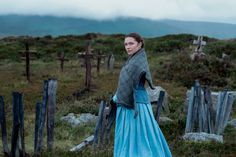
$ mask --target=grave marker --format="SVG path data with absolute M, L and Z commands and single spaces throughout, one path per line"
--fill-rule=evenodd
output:
M 191 59 L 196 61 L 201 60 L 205 58 L 205 53 L 203 52 L 203 48 L 206 44 L 206 41 L 203 41 L 203 37 L 202 36 L 198 36 L 198 39 L 193 41 L 193 45 L 196 45 L 195 52 L 191 55 Z
M 201 87 L 198 80 L 196 80 L 194 87 L 191 88 L 188 99 L 188 106 L 187 119 L 186 124 L 185 133 L 194 132 L 204 132 L 212 134 L 216 134 L 218 135 L 223 133 L 225 127 L 226 127 L 229 116 L 232 109 L 232 104 L 236 97 L 236 92 L 224 91 L 218 92 L 216 96 L 214 91 L 214 93 L 210 92 L 208 88 L 206 87 L 205 89 Z M 213 101 L 213 98 L 217 98 L 218 99 Z
M 79 58 L 83 58 L 85 62 L 86 75 L 85 76 L 85 84 L 86 88 L 90 90 L 91 85 L 92 73 L 92 62 L 91 64 L 93 58 L 97 57 L 97 69 L 99 72 L 100 68 L 100 62 L 102 57 L 104 57 L 104 55 L 101 55 L 99 50 L 98 54 L 93 54 L 92 51 L 91 47 L 91 43 L 90 40 L 87 44 L 86 51 L 84 52 L 79 52 L 77 53 L 78 57 Z
M 66 59 L 65 58 L 64 52 L 61 52 L 60 57 L 59 55 L 58 59 L 60 62 L 61 73 L 62 71 L 63 73 L 64 67 L 64 63 L 65 61 L 69 61 L 70 60 Z
M 25 50 L 18 51 L 20 52 L 22 56 L 21 57 L 22 60 L 26 60 L 25 61 L 26 70 L 25 68 L 26 73 L 26 77 L 29 82 L 31 81 L 30 78 L 30 60 L 34 59 L 35 58 L 30 55 L 33 54 L 34 54 L 35 56 L 36 52 L 35 50 L 29 50 L 29 42 L 27 41 L 24 42 L 25 48 Z
M 114 63 L 115 59 L 113 54 L 110 54 L 108 57 L 107 64 L 107 68 L 109 71 L 113 71 L 114 67 Z

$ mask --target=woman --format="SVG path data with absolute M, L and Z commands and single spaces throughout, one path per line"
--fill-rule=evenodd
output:
M 146 54 L 144 48 L 144 42 L 140 35 L 136 33 L 131 33 L 125 36 L 124 45 L 129 57 L 120 72 L 119 81 L 116 93 L 112 100 L 114 101 L 117 107 L 116 112 L 115 144 L 114 145 L 114 157 L 145 157 L 143 156 L 152 157 L 171 157 L 171 154 L 165 139 L 153 115 L 152 107 L 148 98 L 147 92 L 144 87 L 145 82 L 147 81 L 150 87 L 154 89 L 148 65 Z

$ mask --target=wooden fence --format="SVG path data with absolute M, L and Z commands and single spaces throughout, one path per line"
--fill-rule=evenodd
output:
M 54 133 L 54 120 L 55 114 L 56 98 L 57 80 L 55 79 L 44 80 L 43 99 L 42 103 L 38 102 L 36 105 L 35 126 L 34 152 L 35 156 L 39 156 L 42 150 L 43 133 L 46 117 L 47 114 L 47 145 L 48 151 L 53 151 Z M 24 111 L 23 98 L 23 94 L 18 92 L 12 92 L 13 100 L 13 122 L 11 142 L 11 152 L 8 146 L 7 139 L 7 135 L 6 122 L 4 106 L 4 100 L 2 96 L 0 96 L 0 119 L 2 134 L 3 151 L 5 156 L 12 157 L 22 157 L 26 156 L 25 148 L 24 135 Z

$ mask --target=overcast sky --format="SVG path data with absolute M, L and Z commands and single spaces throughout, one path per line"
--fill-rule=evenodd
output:
M 102 20 L 103 19 L 110 19 L 118 17 L 125 17 L 129 16 L 134 17 L 139 17 L 151 19 L 170 19 L 183 20 L 200 21 L 223 22 L 232 23 L 236 24 L 236 0 L 0 0 L 0 14 L 13 14 L 36 15 L 49 15 L 64 16 L 79 17 Z

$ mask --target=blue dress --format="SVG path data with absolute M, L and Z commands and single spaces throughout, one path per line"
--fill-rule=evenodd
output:
M 114 150 L 114 157 L 170 157 L 172 156 L 167 143 L 162 132 L 161 131 L 158 124 L 155 119 L 153 114 L 152 107 L 148 98 L 148 95 L 144 87 L 141 85 L 136 89 L 134 93 L 136 110 L 138 114 L 135 119 L 135 110 L 127 108 L 120 104 L 117 104 L 116 119 L 115 133 Z M 116 102 L 117 98 L 116 95 L 112 98 Z

